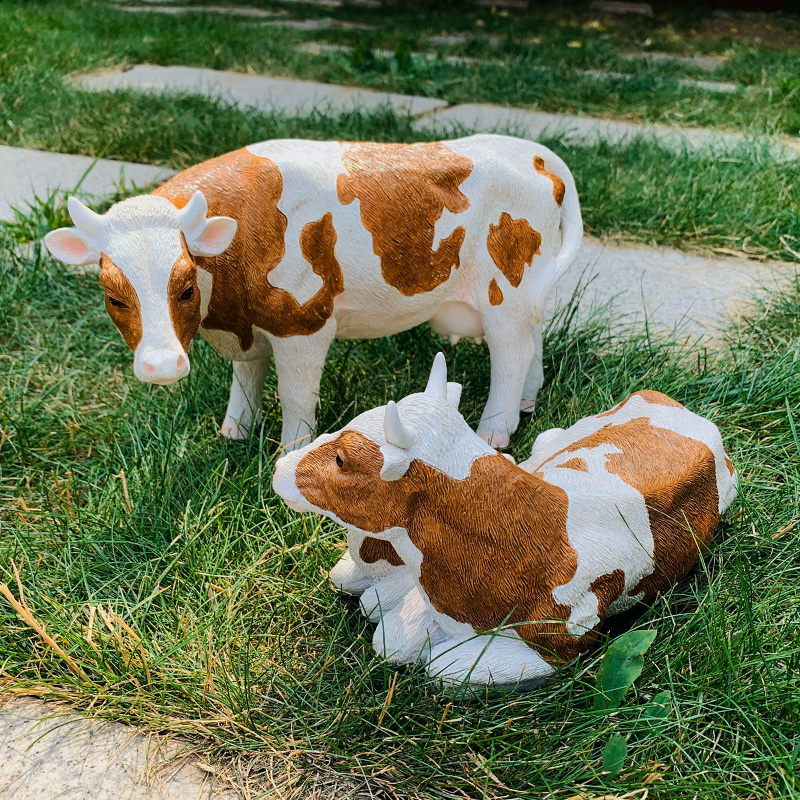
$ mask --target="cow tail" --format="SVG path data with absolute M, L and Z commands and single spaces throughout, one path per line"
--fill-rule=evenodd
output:
M 535 278 L 529 293 L 529 311 L 537 323 L 542 321 L 545 303 L 550 293 L 558 280 L 574 261 L 580 250 L 583 238 L 583 224 L 579 200 L 573 176 L 567 167 L 561 162 L 563 166 L 559 165 L 558 174 L 565 184 L 565 192 L 561 207 L 561 247 L 556 255 Z

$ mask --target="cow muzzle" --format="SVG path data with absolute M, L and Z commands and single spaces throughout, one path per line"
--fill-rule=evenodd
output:
M 273 491 L 280 496 L 291 509 L 297 512 L 303 512 L 311 510 L 307 502 L 298 489 L 295 478 L 296 469 L 300 459 L 300 451 L 294 451 L 284 455 L 276 462 L 273 474 Z
M 182 378 L 189 374 L 190 368 L 189 358 L 185 353 L 173 350 L 148 350 L 140 354 L 137 352 L 134 362 L 134 372 L 137 378 L 144 382 L 160 385 L 172 385 Z

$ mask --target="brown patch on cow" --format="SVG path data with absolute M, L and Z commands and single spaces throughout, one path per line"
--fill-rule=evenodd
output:
M 342 161 L 347 173 L 337 176 L 338 199 L 346 205 L 359 199 L 362 222 L 372 236 L 374 253 L 380 257 L 383 279 L 407 297 L 431 291 L 449 279 L 452 271 L 460 266 L 460 250 L 465 237 L 465 227 L 459 226 L 433 250 L 435 225 L 446 209 L 455 214 L 469 209 L 469 201 L 458 188 L 472 172 L 473 162 L 468 158 L 458 155 L 440 142 L 409 144 L 351 143 L 343 145 Z
M 563 490 L 523 471 L 499 454 L 475 459 L 467 480 L 456 480 L 415 459 L 405 476 L 395 481 L 384 481 L 378 476 L 384 460 L 378 445 L 358 432 L 345 430 L 336 438 L 309 452 L 300 462 L 294 475 L 298 489 L 310 503 L 365 531 L 379 533 L 397 525 L 406 529 L 412 542 L 423 554 L 420 581 L 435 609 L 482 632 L 509 625 L 547 660 L 564 661 L 589 648 L 596 639 L 593 631 L 577 638 L 568 633 L 565 622 L 572 609 L 556 602 L 552 590 L 573 578 L 577 568 L 577 555 L 566 537 L 567 495 Z M 337 454 L 344 465 L 338 467 Z
M 561 453 L 610 444 L 622 451 L 606 455 L 606 470 L 618 476 L 642 494 L 647 508 L 654 545 L 654 571 L 639 582 L 630 594 L 643 593 L 646 601 L 678 582 L 692 569 L 709 545 L 719 522 L 719 505 L 714 454 L 704 443 L 663 428 L 652 426 L 647 418 L 641 417 L 619 425 L 608 424 L 598 431 L 564 448 Z
M 488 293 L 490 304 L 494 306 L 500 305 L 503 301 L 503 294 L 494 277 L 490 282 L 488 289 Z
M 537 155 L 533 160 L 534 169 L 540 174 L 550 179 L 553 185 L 553 198 L 559 207 L 562 205 L 565 194 L 565 185 L 563 180 L 556 174 L 546 170 L 544 160 Z
M 618 568 L 611 572 L 600 576 L 593 581 L 589 586 L 589 590 L 597 596 L 598 602 L 598 609 L 597 614 L 602 619 L 605 615 L 610 605 L 623 594 L 625 583 L 625 575 L 624 570 Z
M 360 546 L 358 555 L 363 562 L 370 564 L 383 560 L 389 563 L 393 566 L 402 566 L 403 562 L 390 542 L 369 537 L 365 537 Z
M 733 464 L 731 460 L 727 457 L 725 457 L 725 463 L 730 475 L 733 476 L 735 471 L 735 469 Z
M 502 212 L 497 226 L 490 223 L 487 241 L 487 248 L 495 264 L 514 287 L 518 287 L 522 280 L 526 266 L 530 266 L 535 255 L 539 255 L 542 236 L 530 226 L 526 219 L 513 219 L 508 213 Z
M 235 333 L 244 352 L 253 345 L 253 325 L 279 337 L 311 334 L 321 329 L 333 312 L 333 298 L 344 290 L 342 274 L 334 252 L 336 237 L 330 213 L 304 227 L 300 237 L 301 252 L 324 283 L 315 295 L 301 305 L 291 293 L 270 284 L 269 274 L 284 257 L 287 217 L 277 208 L 283 189 L 283 180 L 278 166 L 270 160 L 241 149 L 190 168 L 166 182 L 153 193 L 168 199 L 181 209 L 197 189 L 201 190 L 208 201 L 209 216 L 223 215 L 237 219 L 238 229 L 231 246 L 218 257 L 196 257 L 197 266 L 212 274 L 213 286 L 207 314 L 201 325 L 206 329 Z
M 588 473 L 589 471 L 585 460 L 578 457 L 574 457 L 558 465 L 557 468 L 571 469 Z
M 104 252 L 100 258 L 100 283 L 106 289 L 105 303 L 107 311 L 114 324 L 131 350 L 135 352 L 142 337 L 142 323 L 140 306 L 137 293 L 124 273 Z M 123 305 L 115 305 L 112 300 Z
M 643 399 L 647 403 L 669 407 L 683 408 L 682 404 L 663 393 L 651 390 L 641 390 L 630 395 L 614 407 L 608 411 L 597 414 L 596 418 L 602 418 L 610 416 L 614 414 L 622 408 L 632 399 L 636 397 Z
M 182 256 L 173 264 L 168 286 L 168 299 L 170 315 L 175 333 L 183 348 L 186 353 L 199 327 L 201 317 L 200 304 L 200 293 L 197 286 L 197 271 L 195 262 L 187 248 L 184 235 L 181 233 Z

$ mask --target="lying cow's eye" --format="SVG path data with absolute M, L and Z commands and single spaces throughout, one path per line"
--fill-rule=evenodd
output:
M 111 305 L 117 308 L 125 309 L 129 307 L 123 302 L 111 296 L 108 296 L 108 300 Z
M 337 452 L 336 459 L 336 463 L 337 465 L 341 470 L 344 466 L 344 461 L 340 453 Z
M 194 287 L 189 285 L 182 293 L 179 297 L 179 301 L 188 301 L 192 299 L 194 295 Z

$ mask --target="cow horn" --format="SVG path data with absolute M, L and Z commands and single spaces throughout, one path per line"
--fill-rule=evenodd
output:
M 447 395 L 447 367 L 444 353 L 440 352 L 435 356 L 425 392 L 427 394 L 446 399 Z
M 196 231 L 199 226 L 205 223 L 208 211 L 208 207 L 206 199 L 202 191 L 197 190 L 179 213 L 181 225 L 181 228 L 185 234 L 189 235 Z
M 402 449 L 409 449 L 414 443 L 416 439 L 414 432 L 405 425 L 400 418 L 397 406 L 394 401 L 389 401 L 386 407 L 384 422 L 384 432 L 387 443 Z
M 74 196 L 68 197 L 68 210 L 71 218 L 74 224 L 81 232 L 90 236 L 96 239 L 102 239 L 104 230 L 105 222 L 103 216 L 95 212 L 89 208 Z

